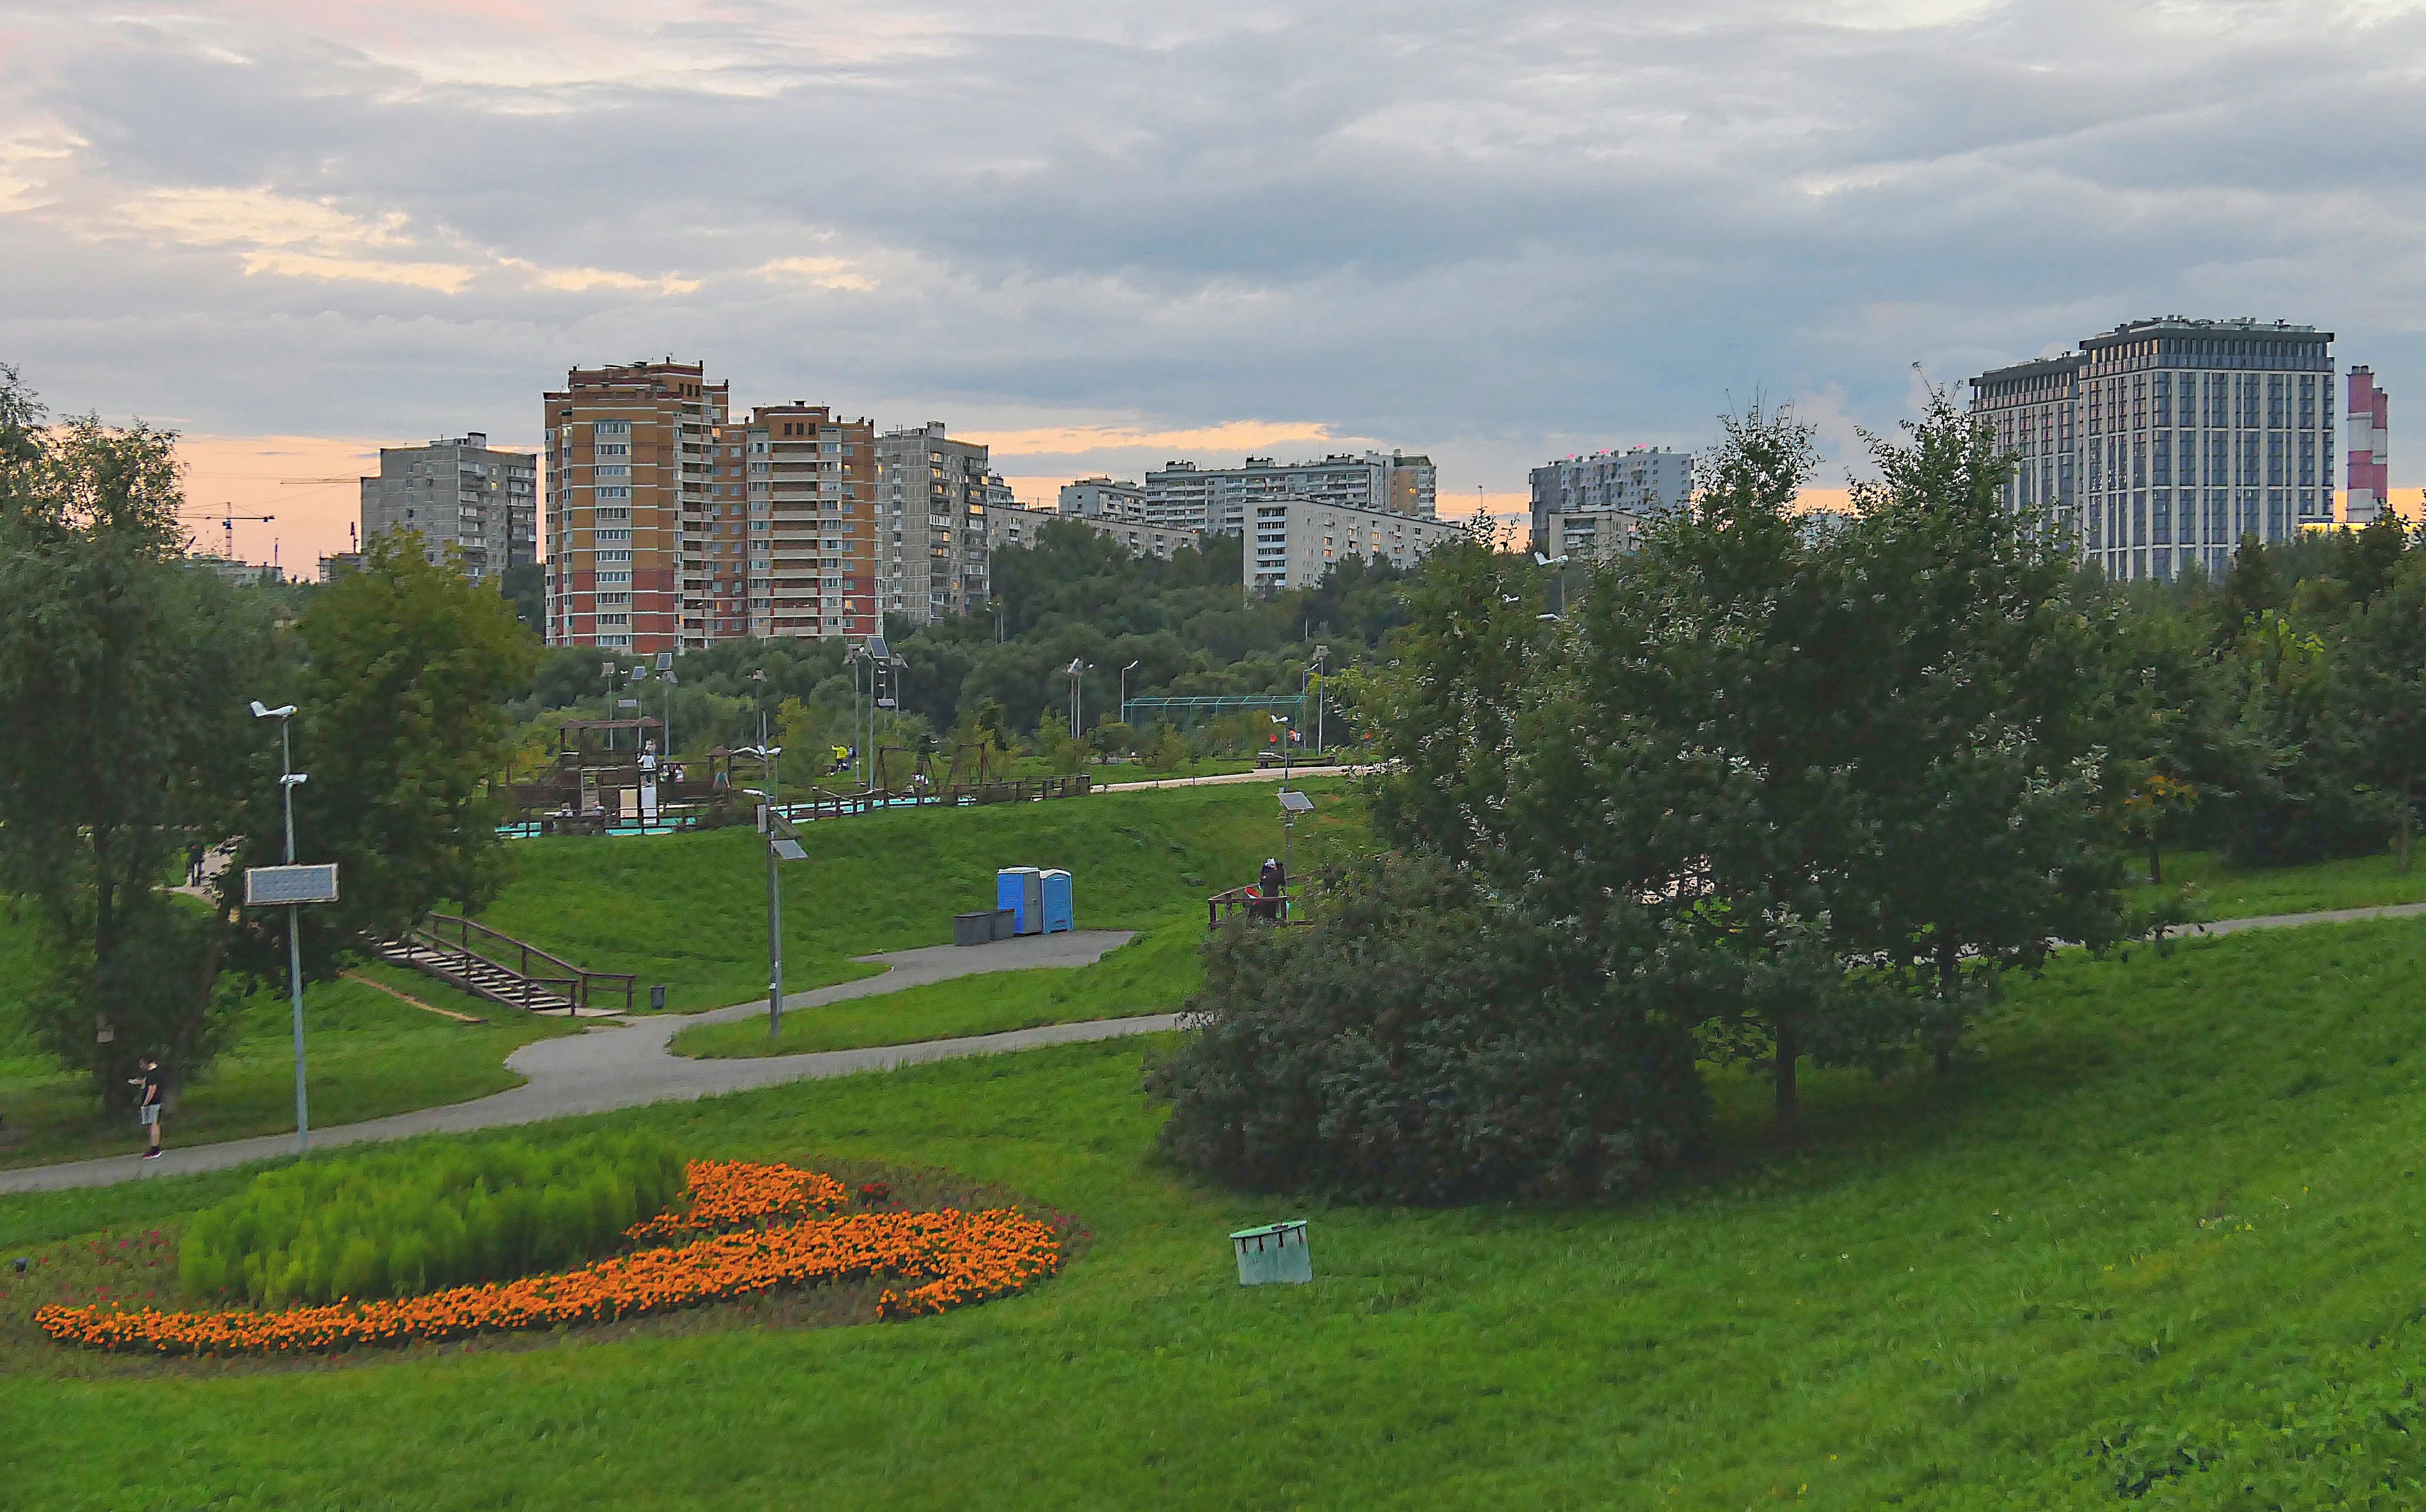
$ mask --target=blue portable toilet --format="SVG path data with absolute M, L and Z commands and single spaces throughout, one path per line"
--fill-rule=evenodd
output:
M 1036 867 L 1014 867 L 998 870 L 996 908 L 1014 910 L 1014 934 L 1028 935 L 1043 933 L 1044 913 L 1043 875 Z
M 1043 932 L 1065 932 L 1074 930 L 1074 908 L 1071 874 L 1065 870 L 1048 869 L 1041 873 Z

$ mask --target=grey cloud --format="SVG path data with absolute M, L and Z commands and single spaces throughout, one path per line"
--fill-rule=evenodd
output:
M 0 314 L 4 351 L 64 403 L 182 415 L 206 430 L 407 434 L 482 423 L 504 434 L 536 426 L 536 393 L 568 363 L 669 351 L 705 356 L 748 396 L 810 394 L 894 422 L 939 414 L 971 429 L 1041 407 L 1189 426 L 1245 416 L 1309 420 L 1443 456 L 1456 483 L 1518 489 L 1527 464 L 1585 444 L 1705 441 L 1728 395 L 1842 393 L 1831 406 L 1877 427 L 1904 410 L 1915 360 L 1944 381 L 2144 313 L 2252 314 L 2337 326 L 2345 361 L 2372 361 L 2400 402 L 2421 362 L 2419 137 L 2408 81 L 2426 51 L 2426 21 L 2414 12 L 2366 25 L 2332 7 L 2004 5 L 1950 24 L 1861 31 L 1814 19 L 1814 7 L 1738 2 L 1706 7 L 1340 5 L 1154 17 L 1082 7 L 882 12 L 930 30 L 845 55 L 779 8 L 702 10 L 633 40 L 722 63 L 610 82 L 509 88 L 446 84 L 349 40 L 226 22 L 232 64 L 180 27 L 56 26 L 9 88 L 87 140 L 70 208 L 0 217 L 15 295 Z M 366 221 L 401 214 L 410 243 L 361 255 L 477 263 L 460 293 L 242 271 L 238 249 L 181 247 L 76 222 L 121 196 L 200 186 L 324 200 Z M 492 259 L 697 280 L 687 294 L 541 290 Z M 750 270 L 787 256 L 849 261 L 872 292 L 765 280 Z

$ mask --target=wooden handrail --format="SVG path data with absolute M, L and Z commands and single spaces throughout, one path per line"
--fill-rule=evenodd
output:
M 521 940 L 461 916 L 433 913 L 429 916 L 430 923 L 456 926 L 458 950 L 512 972 L 526 983 L 526 1007 L 529 984 L 539 982 L 561 985 L 571 989 L 560 995 L 581 1009 L 590 1008 L 592 982 L 623 985 L 623 1012 L 631 1011 L 638 974 L 591 971 Z M 475 930 L 484 939 L 496 941 L 520 952 L 519 968 L 472 947 L 471 939 Z M 530 968 L 533 958 L 570 973 L 571 976 L 534 976 Z M 443 944 L 445 937 L 429 930 Z

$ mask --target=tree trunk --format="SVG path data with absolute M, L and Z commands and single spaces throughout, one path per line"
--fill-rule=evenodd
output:
M 1773 1086 L 1774 1090 L 1774 1135 L 1781 1142 L 1790 1138 L 1799 1122 L 1799 1100 L 1796 1077 L 1799 1055 L 1799 1039 L 1796 1025 L 1789 1021 L 1777 1024 L 1774 1036 Z
M 1941 942 L 1936 948 L 1938 989 L 1942 1004 L 1951 1004 L 1959 986 L 1959 953 L 1951 942 Z M 1961 1027 L 1949 1018 L 1938 1029 L 1933 1053 L 1933 1069 L 1941 1077 L 1953 1071 L 1955 1049 Z
M 2408 770 L 2404 767 L 2401 788 L 2401 804 L 2399 836 L 2398 870 L 2404 875 L 2411 869 L 2413 849 L 2414 811 L 2413 780 Z

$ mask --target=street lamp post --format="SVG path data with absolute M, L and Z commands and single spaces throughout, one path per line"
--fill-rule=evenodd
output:
M 1535 560 L 1540 567 L 1546 569 L 1557 568 L 1555 578 L 1558 606 L 1556 611 L 1538 617 L 1545 619 L 1561 619 L 1563 614 L 1563 589 L 1564 569 L 1570 558 L 1571 554 L 1563 553 L 1553 558 L 1536 550 L 1534 554 Z
M 1125 681 L 1127 674 L 1140 664 L 1140 660 L 1133 660 L 1121 668 L 1120 696 L 1121 722 L 1124 725 L 1128 725 L 1128 702 L 1125 692 Z
M 760 827 L 766 848 L 769 974 L 768 1000 L 768 1030 L 770 1040 L 779 1037 L 783 989 L 782 937 L 776 800 L 781 746 L 763 746 L 745 749 L 742 753 L 759 758 L 767 773 L 768 790 L 745 789 L 745 793 L 761 800 Z
M 1274 724 L 1280 727 L 1281 746 L 1284 757 L 1284 790 L 1288 780 L 1291 769 L 1291 745 L 1294 733 L 1286 719 L 1279 716 L 1267 716 Z
M 1318 723 L 1316 752 L 1318 756 L 1324 751 L 1323 716 L 1326 698 L 1324 673 L 1327 669 L 1327 645 L 1317 645 L 1311 665 L 1314 670 L 1314 689 L 1317 702 Z
M 287 904 L 291 1009 L 298 1152 L 308 1152 L 308 1105 L 305 1063 L 304 1031 L 299 954 L 299 906 Z M 296 863 L 296 841 L 292 804 L 293 788 L 308 780 L 307 774 L 293 773 L 291 766 L 291 718 L 297 708 L 292 704 L 272 709 L 254 700 L 250 706 L 254 717 L 279 719 L 282 740 L 282 773 L 280 780 L 284 827 L 284 861 L 290 867 Z

